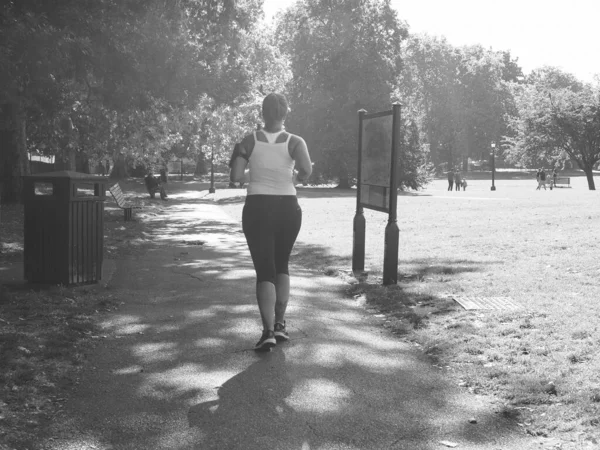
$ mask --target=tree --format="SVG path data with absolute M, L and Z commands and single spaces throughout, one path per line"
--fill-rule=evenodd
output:
M 103 97 L 103 105 L 108 98 L 112 109 L 144 120 L 138 125 L 151 133 L 135 135 L 142 141 L 136 140 L 138 151 L 118 145 L 108 149 L 116 160 L 147 158 L 161 148 L 167 158 L 169 152 L 176 152 L 181 158 L 187 152 L 198 147 L 192 144 L 194 131 L 204 120 L 205 113 L 199 113 L 199 105 L 207 105 L 206 94 L 212 99 L 207 103 L 224 104 L 231 103 L 240 95 L 248 91 L 248 72 L 245 66 L 241 43 L 245 33 L 257 19 L 260 11 L 260 3 L 256 0 L 218 2 L 214 1 L 184 0 L 169 2 L 157 1 L 145 2 L 136 16 L 130 20 L 136 27 L 129 27 L 125 36 L 117 37 L 115 44 L 126 42 L 121 56 L 114 52 L 109 55 L 109 63 L 115 54 L 120 57 L 114 62 L 102 66 L 114 67 L 115 76 L 110 72 L 99 77 L 102 81 L 107 77 L 121 81 L 118 96 Z M 123 58 L 133 62 L 129 74 L 121 75 L 119 61 Z M 120 140 L 131 144 L 130 136 Z M 160 139 L 157 133 L 161 129 L 164 134 Z M 124 164 L 115 164 L 115 171 Z M 118 126 L 115 131 L 127 129 Z M 152 137 L 149 142 L 143 137 Z
M 400 21 L 388 0 L 356 0 L 352 1 L 332 0 L 300 0 L 280 17 L 277 27 L 280 46 L 290 60 L 293 78 L 289 85 L 291 111 L 287 123 L 290 129 L 305 137 L 315 163 L 315 171 L 329 177 L 338 178 L 340 187 L 347 188 L 356 170 L 357 111 L 363 108 L 373 112 L 391 108 L 393 85 L 401 69 L 400 45 L 407 35 L 406 25 Z
M 437 167 L 448 165 L 466 164 L 467 158 L 480 159 L 483 149 L 488 149 L 491 141 L 497 141 L 506 131 L 505 113 L 514 109 L 512 96 L 506 82 L 520 80 L 523 74 L 508 52 L 499 52 L 484 49 L 480 46 L 454 48 L 443 38 L 438 38 L 422 35 L 409 37 L 404 53 L 404 68 L 398 83 L 398 95 L 407 106 L 407 111 L 417 123 L 423 135 L 421 140 L 428 144 L 431 161 Z
M 4 185 L 3 200 L 18 201 L 21 176 L 27 173 L 27 148 L 64 157 L 71 168 L 76 157 L 81 160 L 111 158 L 115 162 L 113 176 L 126 175 L 125 161 L 148 157 L 148 147 L 162 149 L 179 133 L 164 125 L 166 117 L 184 117 L 182 110 L 195 111 L 208 92 L 217 104 L 231 102 L 249 89 L 248 74 L 241 51 L 242 36 L 260 16 L 261 0 L 225 1 L 178 0 L 166 2 L 162 0 L 57 0 L 49 3 L 36 0 L 3 1 L 0 11 L 0 81 L 1 131 L 4 137 L 0 157 L 0 171 Z M 72 123 L 74 127 L 59 127 L 60 123 Z M 30 140 L 27 134 L 30 129 L 33 133 Z
M 409 189 L 417 190 L 430 182 L 434 169 L 433 164 L 428 159 L 429 154 L 425 150 L 420 141 L 421 132 L 415 120 L 409 117 L 403 120 L 402 127 L 402 139 L 398 164 L 398 185 L 400 189 L 408 188 Z
M 461 108 L 459 81 L 457 77 L 462 54 L 444 39 L 434 38 L 426 35 L 410 37 L 404 50 L 404 67 L 398 81 L 397 95 L 404 102 L 406 113 L 417 125 L 423 135 L 422 141 L 427 142 L 429 149 L 429 158 L 435 166 L 445 163 L 452 166 L 458 159 L 459 137 L 464 125 L 464 114 Z
M 600 84 L 594 85 L 580 82 L 573 76 L 554 68 L 545 68 L 533 73 L 527 85 L 512 86 L 517 99 L 518 115 L 512 117 L 511 126 L 514 136 L 507 139 L 508 145 L 507 153 L 512 160 L 525 164 L 537 160 L 547 160 L 556 164 L 567 156 L 572 160 L 585 172 L 590 190 L 595 190 L 593 168 L 600 160 Z
M 460 82 L 463 89 L 462 94 L 462 105 L 466 115 L 465 120 L 465 149 L 464 156 L 470 156 L 476 159 L 488 154 L 491 142 L 498 142 L 501 136 L 506 134 L 506 128 L 505 113 L 512 103 L 512 97 L 503 76 L 513 77 L 516 69 L 510 60 L 506 58 L 506 53 L 483 49 L 481 46 L 471 46 L 462 48 L 463 58 L 460 71 Z
M 224 164 L 228 161 L 235 143 L 239 141 L 247 134 L 253 131 L 261 121 L 261 108 L 264 95 L 270 92 L 285 92 L 285 87 L 292 77 L 288 59 L 282 54 L 275 43 L 273 29 L 263 24 L 253 27 L 241 36 L 240 45 L 244 60 L 248 90 L 240 95 L 231 102 L 213 106 L 207 116 L 204 128 L 203 149 L 204 154 L 214 156 L 216 164 Z
M 0 8 L 0 131 L 2 138 L 0 153 L 0 173 L 3 186 L 2 201 L 13 202 L 20 200 L 22 184 L 22 176 L 30 173 L 27 154 L 27 125 L 29 116 L 52 118 L 58 117 L 62 108 L 61 100 L 67 87 L 62 79 L 73 70 L 69 56 L 75 46 L 82 44 L 77 38 L 65 32 L 53 24 L 51 20 L 56 17 L 55 12 L 42 2 L 24 1 L 20 2 L 3 2 Z M 58 125 L 54 130 L 54 137 L 58 137 L 65 132 Z M 64 6 L 71 2 L 66 0 L 58 3 Z

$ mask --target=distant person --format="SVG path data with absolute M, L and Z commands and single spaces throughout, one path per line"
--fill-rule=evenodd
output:
M 167 183 L 168 181 L 167 173 L 166 172 L 165 168 L 161 168 L 160 171 L 160 177 L 161 183 Z
M 162 200 L 167 200 L 167 196 L 166 192 L 159 179 L 154 176 L 150 171 L 144 179 L 146 187 L 151 198 L 155 198 L 155 195 L 158 191 Z
M 234 182 L 244 182 L 247 168 L 249 181 L 242 219 L 243 228 L 256 273 L 256 293 L 263 329 L 261 337 L 254 347 L 255 351 L 269 351 L 279 341 L 287 341 L 289 337 L 286 327 L 285 315 L 290 293 L 289 258 L 301 227 L 302 211 L 298 203 L 294 181 L 295 167 L 297 171 L 296 179 L 301 183 L 312 174 L 312 166 L 305 140 L 284 130 L 283 125 L 288 112 L 288 102 L 282 94 L 271 93 L 264 98 L 262 108 L 264 128 L 246 136 L 239 146 L 235 146 L 231 166 L 230 179 Z
M 536 175 L 536 179 L 537 185 L 536 190 L 540 190 L 541 185 L 540 184 L 541 168 L 537 170 Z
M 453 190 L 454 178 L 454 173 L 452 169 L 449 169 L 448 172 L 447 176 L 448 182 L 448 191 L 452 191 Z
M 461 181 L 461 186 L 464 192 L 465 190 L 466 192 L 466 188 L 468 184 L 466 178 L 463 177 Z
M 461 175 L 460 170 L 456 170 L 454 173 L 454 177 L 455 191 L 460 191 L 461 185 Z
M 544 169 L 540 169 L 540 186 L 544 186 L 544 190 L 546 190 L 546 181 L 547 177 L 546 173 Z
M 556 168 L 554 168 L 552 174 L 553 187 L 556 187 L 557 177 L 558 176 Z

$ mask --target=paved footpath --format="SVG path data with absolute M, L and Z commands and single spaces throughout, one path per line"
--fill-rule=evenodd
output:
M 261 328 L 254 296 L 254 274 L 241 229 L 212 201 L 177 202 L 175 197 L 168 207 L 169 223 L 157 222 L 153 234 L 158 246 L 144 255 L 118 261 L 108 287 L 123 304 L 119 310 L 103 318 L 102 325 L 106 338 L 95 350 L 62 416 L 57 418 L 42 447 L 47 450 L 106 449 L 334 450 L 377 449 L 444 449 L 455 443 L 459 449 L 527 449 L 534 445 L 516 424 L 506 421 L 497 413 L 499 406 L 456 387 L 413 346 L 398 339 L 381 326 L 379 319 L 367 313 L 356 301 L 344 297 L 345 281 L 324 275 L 310 268 L 293 267 L 292 297 L 288 313 L 288 326 L 292 340 L 260 355 L 251 350 Z

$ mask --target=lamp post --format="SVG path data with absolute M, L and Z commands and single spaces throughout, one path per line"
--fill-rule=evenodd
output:
M 491 143 L 491 147 L 492 171 L 492 182 L 491 191 L 495 191 L 496 190 L 495 183 L 495 148 L 496 144 L 493 142 Z
M 210 184 L 209 193 L 215 193 L 214 176 L 214 147 L 211 147 L 211 171 Z

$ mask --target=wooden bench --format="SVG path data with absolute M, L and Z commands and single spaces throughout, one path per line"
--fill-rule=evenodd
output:
M 557 177 L 553 182 L 553 187 L 557 187 L 557 185 L 565 185 L 570 188 L 570 177 Z
M 118 183 L 116 183 L 112 186 L 108 188 L 116 203 L 118 207 L 124 210 L 124 220 L 129 222 L 132 218 L 132 212 L 133 208 L 142 208 L 127 202 L 121 189 Z

